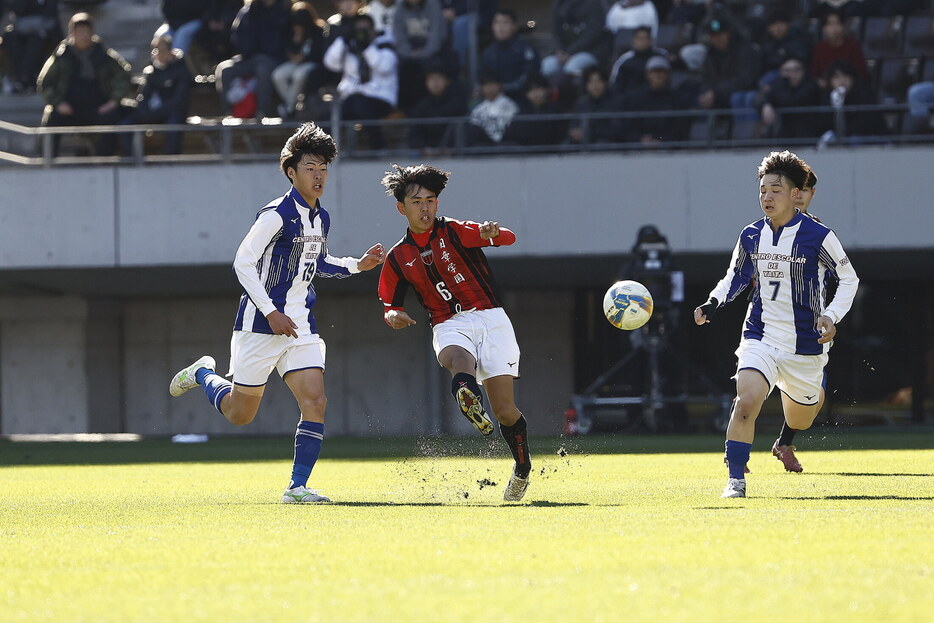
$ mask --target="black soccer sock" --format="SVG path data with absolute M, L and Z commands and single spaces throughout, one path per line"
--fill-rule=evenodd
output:
M 522 478 L 528 478 L 531 468 L 531 462 L 527 446 L 527 421 L 521 414 L 520 417 L 513 425 L 509 426 L 500 423 L 500 430 L 503 437 L 509 447 L 515 461 L 515 470 L 516 475 Z
M 452 380 L 452 394 L 456 400 L 457 398 L 457 393 L 460 388 L 465 386 L 479 398 L 482 406 L 483 402 L 483 396 L 475 376 L 465 373 L 456 373 Z
M 788 426 L 787 422 L 783 422 L 783 426 L 781 430 L 780 436 L 778 440 L 778 445 L 783 446 L 787 446 L 792 444 L 795 434 L 799 431 Z

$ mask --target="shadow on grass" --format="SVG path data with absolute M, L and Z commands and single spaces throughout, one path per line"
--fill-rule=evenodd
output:
M 327 507 L 333 506 L 346 507 L 438 507 L 463 508 L 550 508 L 604 506 L 620 506 L 600 504 L 593 505 L 582 502 L 555 502 L 540 500 L 531 501 L 527 503 L 476 503 L 465 500 L 461 502 L 410 502 L 366 501 L 335 501 L 327 503 L 313 504 L 295 504 L 290 506 L 298 506 L 312 507 L 316 506 Z M 289 506 L 276 502 L 255 502 L 240 504 L 247 506 L 263 506 L 276 505 Z M 220 505 L 229 505 L 227 502 Z
M 851 472 L 812 472 L 808 475 L 821 476 L 848 476 L 871 477 L 934 477 L 934 474 L 930 473 L 873 473 Z
M 177 444 L 166 438 L 145 438 L 136 442 L 28 442 L 0 440 L 0 466 L 59 465 L 111 465 L 159 463 L 291 461 L 294 441 L 290 436 L 268 437 L 212 436 L 208 442 L 196 444 Z M 488 457 L 507 458 L 508 452 L 501 438 L 455 437 L 382 437 L 330 437 L 326 440 L 321 457 L 328 460 L 381 460 L 397 458 Z M 544 458 L 558 454 L 579 458 L 586 455 L 711 453 L 722 452 L 723 435 L 630 435 L 619 433 L 571 437 L 561 436 L 536 436 L 531 439 L 530 448 L 534 457 Z M 853 427 L 825 427 L 798 434 L 798 448 L 811 452 L 820 451 L 878 449 L 934 449 L 934 435 L 917 434 L 931 428 L 919 427 L 909 430 L 857 429 Z M 752 450 L 768 452 L 772 441 L 762 435 Z
M 917 501 L 927 501 L 934 500 L 933 496 L 921 496 L 917 497 L 909 496 L 879 495 L 831 495 L 827 496 L 796 496 L 780 497 L 776 499 L 795 500 L 894 500 Z

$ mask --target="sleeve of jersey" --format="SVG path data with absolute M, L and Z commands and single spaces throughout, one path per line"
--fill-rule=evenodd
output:
M 859 280 L 855 270 L 848 258 L 841 244 L 835 234 L 831 230 L 825 238 L 821 247 L 818 259 L 836 276 L 839 281 L 836 293 L 831 304 L 823 311 L 823 315 L 830 317 L 834 324 L 838 324 L 850 309 L 858 288 Z
M 378 295 L 384 306 L 384 313 L 393 309 L 399 310 L 403 309 L 404 301 L 408 286 L 408 281 L 403 278 L 401 272 L 397 259 L 391 253 L 381 270 L 378 288 Z
M 262 314 L 267 315 L 276 309 L 258 274 L 257 265 L 273 238 L 282 228 L 282 218 L 275 210 L 267 210 L 258 217 L 238 248 L 233 266 L 238 279 L 248 296 Z
M 741 235 L 734 249 L 729 268 L 724 276 L 709 294 L 709 296 L 717 299 L 721 306 L 735 298 L 742 292 L 751 281 L 754 271 L 754 265 L 749 255 L 743 247 Z
M 351 257 L 335 257 L 325 253 L 318 256 L 316 274 L 326 278 L 343 278 L 360 272 L 357 258 Z
M 497 237 L 489 239 L 482 238 L 480 234 L 480 223 L 469 221 L 451 221 L 451 225 L 458 233 L 463 244 L 468 247 L 506 246 L 511 245 L 516 242 L 516 234 L 507 228 L 500 227 L 500 233 Z

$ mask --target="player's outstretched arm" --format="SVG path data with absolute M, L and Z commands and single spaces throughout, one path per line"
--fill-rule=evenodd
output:
M 383 263 L 385 256 L 384 246 L 380 243 L 377 243 L 368 249 L 364 254 L 357 262 L 357 267 L 359 271 L 368 271 Z
M 394 329 L 402 329 L 417 323 L 403 310 L 392 309 L 387 311 L 384 315 L 385 320 L 388 325 Z

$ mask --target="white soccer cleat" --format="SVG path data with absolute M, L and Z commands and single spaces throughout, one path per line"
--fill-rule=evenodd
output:
M 746 481 L 743 479 L 730 478 L 721 496 L 723 498 L 746 498 Z
M 529 481 L 529 477 L 523 478 L 519 477 L 513 472 L 505 489 L 503 497 L 504 501 L 511 502 L 516 502 L 521 501 L 528 487 Z
M 216 363 L 213 357 L 205 355 L 189 366 L 179 371 L 173 378 L 169 386 L 169 392 L 172 396 L 177 397 L 197 386 L 196 373 L 200 368 L 207 368 L 213 371 L 216 369 Z
M 302 486 L 300 486 L 285 490 L 281 502 L 285 504 L 299 504 L 322 503 L 331 502 L 331 500 L 325 496 L 321 495 L 318 491 Z

